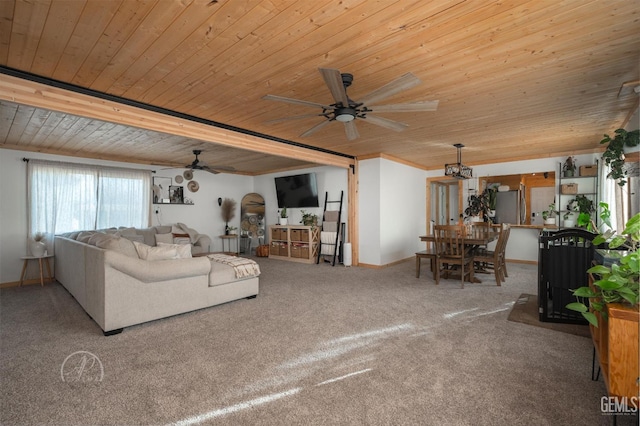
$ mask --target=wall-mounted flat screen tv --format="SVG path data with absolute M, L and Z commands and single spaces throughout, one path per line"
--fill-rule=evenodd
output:
M 315 172 L 297 175 L 278 177 L 275 178 L 275 182 L 278 205 L 279 208 L 288 207 L 286 208 L 319 207 L 317 185 Z

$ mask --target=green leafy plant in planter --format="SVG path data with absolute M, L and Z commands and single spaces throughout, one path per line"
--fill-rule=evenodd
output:
M 483 192 L 483 194 L 486 194 L 486 198 L 488 206 L 489 212 L 489 217 L 494 217 L 497 204 L 497 186 L 493 185 L 495 186 L 490 186 L 486 188 Z
M 282 225 L 287 225 L 288 219 L 288 215 L 286 206 L 285 206 L 278 212 L 279 216 L 279 224 Z
M 470 195 L 467 200 L 468 206 L 464 211 L 466 217 L 481 217 L 483 221 L 488 221 L 489 203 L 489 199 L 486 190 L 479 195 L 474 194 Z
M 598 328 L 597 316 L 589 311 L 589 307 L 601 313 L 602 318 L 606 319 L 606 305 L 610 303 L 621 303 L 633 307 L 639 304 L 640 256 L 638 250 L 640 246 L 640 213 L 636 214 L 626 223 L 621 235 L 616 234 L 611 228 L 610 217 L 610 211 L 607 203 L 600 202 L 601 211 L 600 218 L 609 228 L 606 232 L 600 234 L 593 240 L 593 244 L 597 245 L 607 242 L 610 249 L 626 248 L 626 253 L 621 251 L 620 261 L 609 266 L 597 265 L 587 270 L 587 272 L 599 278 L 593 282 L 593 289 L 589 287 L 581 287 L 572 291 L 579 301 L 568 304 L 567 308 L 581 313 L 585 319 Z
M 563 220 L 565 221 L 564 226 L 569 227 L 575 226 L 574 215 L 574 213 L 580 212 L 579 211 L 576 200 L 572 199 L 566 206 L 566 210 L 563 214 Z
M 544 221 L 555 218 L 555 215 L 560 213 L 556 209 L 555 203 L 551 203 L 548 207 L 548 210 L 546 210 L 542 211 L 542 216 Z
M 577 169 L 577 165 L 575 159 L 575 157 L 571 156 L 569 156 L 565 161 L 563 165 L 563 171 L 564 177 L 572 177 L 574 176 Z
M 304 210 L 301 210 L 302 216 L 300 223 L 306 226 L 312 226 L 313 230 L 317 224 L 318 216 L 315 214 L 309 213 Z
M 587 196 L 580 194 L 570 201 L 568 207 L 571 205 L 575 205 L 579 214 L 577 220 L 577 226 L 586 228 L 593 231 L 595 227 L 592 224 L 592 219 L 591 215 L 596 211 L 593 200 L 589 199 Z
M 611 170 L 607 176 L 618 181 L 618 185 L 623 186 L 626 184 L 627 171 L 624 168 L 624 159 L 625 161 L 624 150 L 625 147 L 634 147 L 640 145 L 640 130 L 627 131 L 623 129 L 616 129 L 613 137 L 606 134 L 599 144 L 608 144 L 602 156 L 605 163 L 609 166 Z

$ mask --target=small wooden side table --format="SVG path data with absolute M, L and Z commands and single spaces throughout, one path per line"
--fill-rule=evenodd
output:
M 236 255 L 240 254 L 239 253 L 239 249 L 238 234 L 231 234 L 227 235 L 222 235 L 218 236 L 222 239 L 222 252 L 225 253 L 232 253 Z M 231 251 L 231 241 L 235 241 L 236 243 L 236 249 L 235 251 Z M 225 241 L 228 241 L 228 251 L 225 251 Z
M 41 286 L 45 286 L 44 285 L 43 262 L 46 266 L 48 275 L 48 279 L 51 283 L 54 280 L 52 275 L 50 266 L 49 259 L 54 257 L 54 255 L 45 255 L 40 257 L 30 256 L 24 256 L 20 258 L 24 261 L 19 285 L 20 286 L 23 284 L 26 273 L 27 265 L 30 260 L 37 260 L 39 265 L 40 280 Z

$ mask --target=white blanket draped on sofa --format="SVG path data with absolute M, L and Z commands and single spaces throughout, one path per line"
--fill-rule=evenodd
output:
M 236 278 L 241 278 L 260 275 L 259 265 L 254 261 L 250 259 L 222 254 L 210 254 L 206 256 L 212 260 L 233 267 L 235 272 Z

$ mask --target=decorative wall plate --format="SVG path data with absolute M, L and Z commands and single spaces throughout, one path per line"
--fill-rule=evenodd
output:
M 188 170 L 184 171 L 183 175 L 186 180 L 191 180 L 193 177 L 193 172 L 191 170 Z
M 196 192 L 199 190 L 199 185 L 197 181 L 190 181 L 187 186 L 190 191 L 195 193 Z
M 183 177 L 180 175 L 176 175 L 174 179 L 175 182 L 179 184 L 183 182 Z

